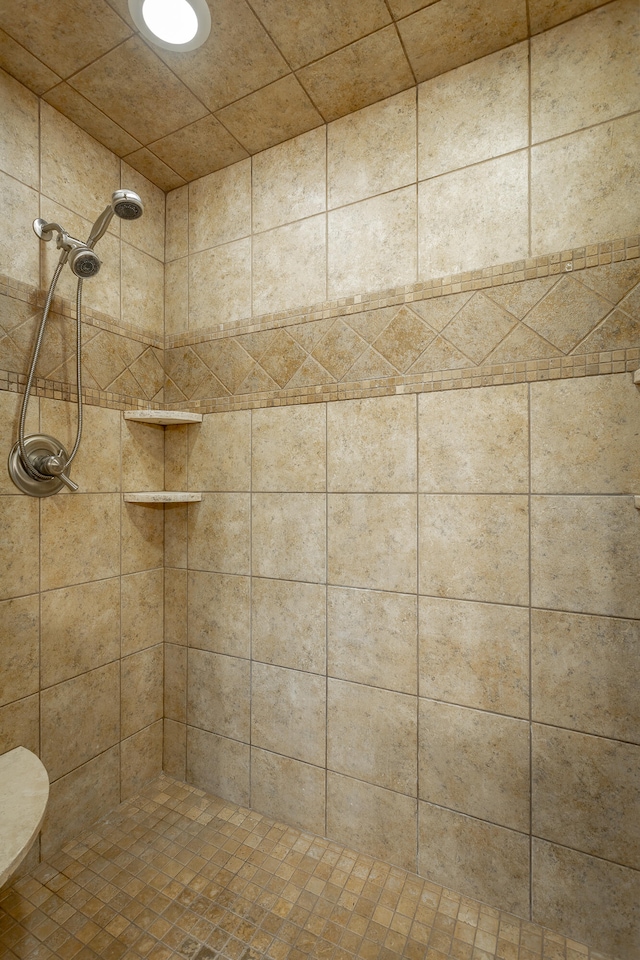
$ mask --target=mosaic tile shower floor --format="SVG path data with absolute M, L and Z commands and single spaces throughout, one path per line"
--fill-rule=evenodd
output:
M 594 960 L 600 956 L 583 945 L 460 895 L 390 865 L 227 802 L 163 775 L 76 839 L 66 843 L 61 852 L 0 893 L 0 959 L 41 960 L 48 958 L 118 960 L 303 960 L 310 957 L 325 960 L 494 960 Z

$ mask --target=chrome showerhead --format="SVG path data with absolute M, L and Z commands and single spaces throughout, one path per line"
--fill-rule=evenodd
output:
M 95 222 L 90 232 L 87 245 L 90 249 L 103 237 L 114 214 L 124 220 L 133 220 L 142 216 L 144 208 L 140 197 L 132 191 L 123 189 L 114 192 L 111 202 Z
M 101 262 L 93 250 L 85 246 L 80 246 L 73 249 L 69 255 L 68 262 L 73 273 L 80 279 L 86 279 L 95 276 L 99 271 Z

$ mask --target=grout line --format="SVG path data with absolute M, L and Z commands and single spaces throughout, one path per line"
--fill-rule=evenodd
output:
M 325 403 L 324 431 L 325 441 L 325 758 L 324 781 L 324 825 L 325 837 L 329 832 L 329 804 L 328 785 L 329 779 L 328 775 L 329 761 L 329 730 L 328 726 L 329 714 L 329 580 L 328 570 L 329 550 L 329 504 L 328 495 L 329 465 L 328 461 L 329 449 L 328 403 Z
M 527 388 L 528 474 L 528 526 L 527 530 L 528 546 L 528 667 L 529 674 L 528 686 L 529 728 L 528 732 L 529 764 L 529 920 L 533 919 L 533 842 L 532 838 L 533 830 L 533 749 L 532 745 L 533 735 L 532 670 L 532 489 L 532 452 L 531 403 L 531 384 Z

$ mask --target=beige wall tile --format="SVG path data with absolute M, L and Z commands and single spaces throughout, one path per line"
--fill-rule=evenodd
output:
M 17 746 L 23 746 L 39 755 L 40 751 L 40 706 L 38 693 L 26 698 L 12 702 L 0 708 L 0 750 L 3 754 Z
M 315 673 L 325 673 L 326 663 L 326 588 L 323 584 L 303 583 L 253 578 L 251 592 L 251 654 L 253 659 L 267 663 Z
M 162 337 L 164 333 L 164 264 L 124 241 L 121 246 L 122 254 L 122 287 L 121 298 L 123 323 L 132 325 L 134 329 Z
M 188 506 L 183 504 L 172 504 L 163 508 L 164 518 L 165 565 L 177 568 L 186 568 L 187 564 L 188 528 Z
M 35 189 L 39 188 L 39 119 L 37 98 L 20 83 L 2 70 L 0 74 L 0 98 L 2 103 L 3 121 L 6 135 L 0 145 L 0 169 Z
M 165 263 L 165 292 L 164 311 L 165 323 L 164 334 L 169 336 L 187 332 L 189 324 L 189 264 L 188 257 L 176 260 Z
M 533 920 L 589 943 L 593 948 L 618 957 L 622 960 L 633 960 L 637 952 L 637 931 L 640 924 L 640 878 L 637 871 L 534 838 L 532 852 L 533 876 Z
M 329 769 L 410 796 L 417 796 L 417 766 L 415 745 L 417 736 L 417 713 L 415 697 L 367 686 L 330 679 L 328 683 L 327 702 L 327 764 Z
M 164 571 L 164 639 L 166 643 L 173 643 L 183 645 L 187 645 L 187 571 L 166 567 Z
M 0 602 L 1 641 L 0 646 L 0 704 L 8 703 L 38 692 L 39 686 L 40 656 L 39 640 L 40 618 L 39 604 L 37 595 Z
M 186 689 L 187 667 L 187 648 L 167 642 L 164 646 L 164 717 L 184 723 L 186 722 Z
M 200 569 L 233 574 L 245 574 L 250 572 L 250 494 L 234 493 L 204 494 L 202 502 L 189 505 L 189 566 L 193 569 Z
M 39 528 L 38 505 L 34 498 L 3 496 L 0 499 L 0 529 L 5 547 L 5 565 L 0 586 L 1 599 L 37 592 L 39 576 L 38 543 Z
M 113 578 L 42 593 L 41 598 L 42 623 L 41 646 L 41 670 L 40 677 L 42 686 L 51 686 L 117 659 L 120 655 L 120 578 Z
M 319 766 L 324 766 L 326 745 L 326 682 L 324 677 L 255 662 L 252 669 L 251 740 L 252 745 Z
M 188 256 L 189 250 L 189 186 L 185 185 L 169 192 L 165 196 L 165 254 L 164 258 L 166 263 Z
M 587 378 L 582 381 L 566 380 L 550 383 L 536 383 L 531 386 L 532 475 L 532 491 L 542 493 L 635 493 L 640 487 L 640 393 L 628 373 L 610 376 Z
M 532 717 L 539 722 L 581 730 L 587 733 L 640 743 L 640 713 L 637 692 L 640 681 L 637 651 L 640 640 L 640 625 L 637 621 L 580 615 L 533 609 L 532 614 Z
M 529 0 L 529 13 L 532 33 L 537 34 L 556 25 L 602 5 L 602 0 Z
M 83 429 L 81 445 L 72 467 L 72 477 L 83 493 L 117 491 L 120 486 L 120 426 L 122 418 L 121 412 L 86 404 L 83 408 Z M 40 403 L 42 430 L 60 441 L 70 455 L 77 435 L 77 406 L 72 403 L 50 400 L 43 398 Z
M 521 605 L 528 603 L 528 505 L 526 496 L 494 495 L 421 495 L 420 499 L 420 594 Z
M 164 451 L 164 490 L 170 490 L 183 491 L 188 489 L 188 453 L 189 431 L 191 424 L 173 425 L 170 430 L 165 430 Z
M 166 225 L 165 192 L 124 161 L 121 161 L 121 180 L 122 188 L 136 192 L 143 202 L 144 212 L 142 217 L 130 222 L 123 221 L 121 228 L 122 239 L 163 263 L 165 258 L 165 231 Z
M 637 207 L 640 191 L 640 178 L 636 175 L 634 146 L 640 135 L 640 116 L 636 114 L 533 147 L 531 154 L 531 255 L 538 256 L 550 250 L 559 250 L 609 238 L 626 236 L 636 228 L 632 210 Z
M 417 622 L 416 597 L 394 593 L 329 587 L 327 605 L 328 671 L 330 676 L 386 688 L 407 694 L 415 694 L 417 690 L 416 664 Z
M 200 650 L 190 649 L 188 656 L 187 720 L 190 724 L 232 739 L 250 742 L 250 664 L 248 660 L 231 657 Z
M 257 491 L 324 491 L 326 487 L 326 406 L 322 403 L 280 407 L 258 410 L 252 412 L 252 488 Z
M 408 492 L 416 490 L 417 476 L 416 462 L 417 420 L 415 396 L 361 399 L 327 404 L 327 478 L 329 491 L 363 492 Z
M 419 808 L 418 872 L 431 881 L 444 884 L 466 896 L 481 898 L 517 916 L 526 917 L 529 912 L 529 836 L 427 803 L 421 802 Z
M 367 198 L 416 182 L 416 90 L 410 89 L 330 123 L 327 128 L 327 166 L 328 204 L 330 209 Z
M 168 775 L 180 780 L 186 780 L 186 724 L 179 723 L 165 718 L 163 722 L 163 771 Z
M 326 524 L 325 495 L 312 493 L 259 493 L 252 496 L 252 571 L 254 576 L 314 582 L 325 582 Z
M 326 217 L 322 214 L 257 235 L 253 239 L 252 266 L 253 290 L 253 314 L 258 315 L 316 303 L 326 299 Z
M 529 465 L 528 387 L 518 384 L 501 389 L 453 391 L 446 394 L 421 394 L 418 398 L 420 491 L 425 492 L 470 492 L 519 493 L 528 491 Z
M 164 489 L 164 427 L 122 420 L 122 487 L 126 491 L 159 490 Z
M 534 143 L 564 134 L 630 113 L 640 108 L 640 79 L 636 70 L 638 42 L 637 8 L 633 0 L 615 0 L 615 2 L 534 37 L 531 43 L 531 79 L 532 139 Z
M 5 228 L 0 236 L 0 260 L 3 265 L 3 273 L 10 276 L 15 280 L 37 287 L 39 282 L 39 243 L 32 229 L 33 220 L 39 216 L 39 199 L 36 191 L 0 171 L 0 188 L 3 199 L 3 213 Z
M 418 192 L 418 279 L 424 280 L 465 270 L 514 260 L 528 255 L 528 151 L 519 151 L 506 157 L 501 157 L 421 183 Z M 544 251 L 559 249 L 552 244 Z
M 56 853 L 67 839 L 75 837 L 98 818 L 116 807 L 120 800 L 119 774 L 120 770 L 120 746 L 116 745 L 68 774 L 51 785 L 47 810 L 41 834 L 41 857 L 49 857 Z
M 163 723 L 161 719 L 153 724 L 141 730 L 129 738 L 122 741 L 121 748 L 121 801 L 138 793 L 144 784 L 161 773 L 163 766 Z
M 122 573 L 126 574 L 160 566 L 163 561 L 164 529 L 164 509 L 162 505 L 145 505 L 143 509 L 137 504 L 123 502 L 121 506 L 121 561 Z
M 161 643 L 155 646 L 121 659 L 121 720 L 122 738 L 127 737 L 162 717 L 163 709 L 163 651 Z
M 532 602 L 535 606 L 621 617 L 640 618 L 640 595 L 637 589 L 640 575 L 640 559 L 636 548 L 637 538 L 640 533 L 640 516 L 629 497 L 533 497 L 531 504 L 531 554 Z M 580 550 L 575 549 L 575 543 L 580 543 Z
M 122 628 L 121 647 L 123 656 L 133 653 L 161 642 L 163 638 L 163 569 L 155 569 L 122 577 Z
M 187 781 L 218 796 L 223 796 L 233 802 L 248 805 L 250 801 L 250 748 L 248 744 L 225 738 L 194 727 L 187 727 Z
M 380 787 L 328 772 L 327 777 L 327 829 L 329 836 L 370 856 L 379 857 L 413 872 L 416 867 L 416 833 L 415 828 L 417 803 L 415 799 Z
M 115 494 L 84 494 L 71 497 L 62 496 L 46 498 L 41 505 L 42 529 L 41 546 L 42 556 L 41 589 L 50 589 L 115 576 L 120 573 L 120 533 L 119 529 L 120 495 Z
M 252 224 L 255 233 L 289 223 L 323 212 L 326 208 L 326 128 L 323 126 L 257 154 L 252 161 Z
M 637 814 L 640 791 L 640 746 L 535 724 L 532 729 L 532 831 L 537 836 L 637 869 L 640 864 L 640 825 Z
M 189 234 L 189 249 L 192 253 L 248 236 L 251 232 L 251 160 L 244 160 L 240 162 L 195 181 L 188 186 L 189 196 L 188 222 Z
M 380 290 L 414 282 L 416 278 L 417 261 L 415 244 L 417 211 L 416 206 L 416 187 L 409 186 L 331 212 L 328 217 L 328 298 L 333 299 L 365 291 Z
M 251 239 L 245 238 L 192 255 L 189 259 L 189 327 L 191 331 L 217 328 L 218 324 L 241 320 L 251 316 Z
M 0 391 L 0 445 L 2 449 L 7 451 L 7 455 L 17 440 L 22 403 L 22 394 L 5 391 Z M 25 436 L 39 432 L 39 398 L 32 397 L 29 402 L 25 427 Z M 19 488 L 13 483 L 7 470 L 1 470 L 0 475 L 0 494 L 9 494 L 20 496 Z M 13 313 L 17 313 L 15 301 L 10 302 L 9 310 Z
M 51 781 L 56 780 L 74 768 L 111 747 L 120 740 L 120 671 L 118 663 L 111 663 L 42 691 L 41 696 L 41 758 L 47 769 Z
M 309 764 L 268 752 L 254 747 L 251 751 L 251 807 L 279 820 L 321 836 L 325 834 L 325 771 Z
M 529 713 L 529 613 L 527 608 L 425 597 L 419 599 L 420 621 L 420 696 L 518 717 L 527 718 Z
M 251 490 L 251 414 L 249 410 L 233 412 L 204 416 L 201 424 L 188 427 L 188 447 L 189 451 L 188 474 L 190 490 L 211 490 L 235 492 Z
M 524 721 L 421 698 L 419 725 L 419 794 L 422 799 L 516 830 L 528 831 L 530 791 L 529 770 L 529 726 Z
M 195 571 L 190 571 L 188 575 L 188 626 L 189 646 L 237 657 L 248 657 L 250 653 L 251 621 L 250 600 L 250 578 Z
M 418 178 L 426 179 L 528 146 L 528 42 L 504 49 L 434 78 L 418 86 Z

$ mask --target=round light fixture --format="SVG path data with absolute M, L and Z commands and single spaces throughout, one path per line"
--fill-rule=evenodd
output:
M 174 51 L 187 51 L 195 49 L 203 44 L 209 35 L 211 24 L 210 12 L 206 0 L 128 0 L 129 10 L 137 27 L 145 38 L 162 49 Z

